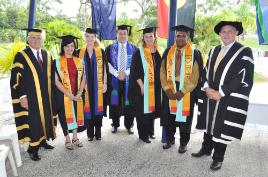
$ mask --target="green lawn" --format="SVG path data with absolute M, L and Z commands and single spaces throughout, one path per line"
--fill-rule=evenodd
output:
M 267 82 L 268 82 L 268 78 L 264 76 L 257 73 L 254 73 L 254 83 Z
M 240 40 L 238 41 L 246 46 L 248 46 L 255 49 L 259 49 L 261 50 L 268 51 L 268 45 L 259 45 L 258 39 L 256 35 L 256 37 L 251 36 L 249 37 L 245 37 L 245 40 L 241 41 L 243 40 Z

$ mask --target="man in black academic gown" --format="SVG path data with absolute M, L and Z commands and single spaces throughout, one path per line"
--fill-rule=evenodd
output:
M 106 56 L 109 68 L 108 81 L 108 96 L 109 112 L 109 116 L 112 120 L 112 133 L 116 133 L 117 129 L 120 125 L 120 117 L 124 115 L 124 123 L 125 127 L 128 131 L 129 134 L 133 134 L 133 129 L 134 115 L 133 108 L 129 105 L 128 94 L 129 77 L 130 73 L 130 68 L 132 56 L 136 48 L 134 45 L 128 42 L 128 36 L 131 35 L 131 26 L 127 25 L 121 25 L 117 27 L 117 41 L 110 45 L 106 49 Z
M 42 43 L 43 43 L 42 30 L 38 29 L 26 29 L 28 32 L 27 40 L 30 45 L 22 51 L 17 53 L 14 60 L 12 68 L 10 84 L 12 97 L 13 108 L 18 135 L 19 143 L 29 143 L 29 147 L 27 151 L 33 161 L 37 161 L 41 159 L 38 153 L 39 147 L 43 147 L 46 149 L 53 149 L 54 147 L 46 143 L 46 140 L 53 139 L 55 138 L 55 127 L 54 127 L 56 120 L 53 119 L 52 111 L 51 94 L 52 75 L 51 70 L 51 57 L 45 50 L 41 49 Z
M 165 128 L 167 141 L 163 148 L 164 149 L 169 149 L 175 142 L 176 126 L 179 126 L 180 134 L 180 145 L 178 151 L 180 153 L 185 153 L 187 150 L 187 145 L 190 139 L 191 127 L 192 123 L 194 106 L 197 100 L 197 91 L 199 87 L 200 71 L 202 71 L 203 66 L 203 62 L 201 52 L 195 48 L 191 47 L 189 35 L 194 30 L 184 25 L 177 25 L 171 29 L 176 31 L 175 44 L 172 46 L 166 49 L 163 55 L 163 60 L 161 66 L 160 74 L 161 84 L 163 89 L 162 110 L 162 124 Z M 172 112 L 172 108 L 171 106 L 172 100 L 177 100 L 176 105 L 176 111 Z M 188 102 L 188 110 L 184 107 L 184 102 Z M 179 104 L 182 104 L 182 110 L 180 110 Z M 173 73 L 172 69 L 167 68 L 175 68 Z M 173 66 L 169 66 L 171 62 Z M 168 73 L 172 73 L 169 77 Z M 175 78 L 173 80 L 167 78 Z M 168 84 L 170 83 L 176 83 L 174 84 Z
M 213 170 L 217 170 L 221 168 L 227 146 L 231 141 L 240 140 L 241 138 L 246 120 L 249 101 L 249 95 L 253 84 L 254 64 L 252 52 L 250 48 L 242 45 L 236 41 L 236 36 L 240 35 L 243 31 L 242 23 L 234 21 L 222 21 L 215 26 L 214 31 L 221 37 L 222 44 L 212 48 L 210 51 L 206 67 L 203 72 L 202 77 L 202 93 L 198 103 L 199 114 L 198 115 L 197 129 L 201 129 L 205 132 L 204 134 L 202 146 L 199 152 L 191 154 L 194 157 L 200 157 L 206 155 L 210 155 L 214 148 L 213 158 L 212 156 L 213 161 L 210 167 Z

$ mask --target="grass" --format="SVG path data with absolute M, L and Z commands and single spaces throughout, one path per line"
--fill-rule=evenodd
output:
M 248 46 L 254 49 L 262 50 L 264 51 L 268 51 L 268 45 L 259 45 L 258 38 L 257 36 L 247 36 L 246 35 L 245 40 L 239 40 L 239 42 L 246 46 Z
M 268 82 L 268 77 L 266 77 L 260 74 L 256 73 L 254 73 L 254 83 L 267 82 Z

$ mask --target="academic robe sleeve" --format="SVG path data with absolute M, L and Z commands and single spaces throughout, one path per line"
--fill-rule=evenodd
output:
M 253 84 L 254 68 L 254 61 L 252 51 L 250 48 L 246 48 L 242 53 L 241 58 L 238 59 L 238 63 L 235 65 L 239 68 L 236 68 L 237 73 L 233 75 L 229 81 L 219 87 L 220 88 L 219 91 L 220 92 L 222 96 L 228 95 L 233 92 L 238 92 L 238 91 L 246 95 L 249 95 L 250 92 Z
M 135 106 L 138 102 L 138 101 L 141 96 L 140 88 L 137 82 L 138 79 L 141 79 L 143 82 L 144 76 L 143 68 L 140 57 L 140 53 L 139 50 L 135 50 L 137 51 L 133 54 L 132 59 L 130 70 L 129 83 L 129 91 L 128 93 L 130 104 L 131 105 Z
M 27 94 L 26 88 L 24 82 L 25 77 L 24 70 L 24 61 L 23 57 L 21 53 L 17 53 L 14 60 L 11 72 L 10 86 L 11 88 L 12 98 L 14 99 L 18 99 Z

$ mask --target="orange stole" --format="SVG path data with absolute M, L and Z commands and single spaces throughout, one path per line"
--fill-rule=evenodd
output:
M 67 60 L 65 56 L 61 56 L 59 61 L 60 65 L 60 74 L 63 86 L 70 92 L 71 92 L 71 85 L 70 83 L 67 65 Z M 73 105 L 73 101 L 69 99 L 65 94 L 64 97 L 64 101 L 65 111 L 66 121 L 69 125 L 69 123 L 73 123 L 73 116 L 74 116 L 73 112 L 74 110 Z M 82 98 L 81 97 L 77 102 L 77 113 L 76 117 L 77 123 L 79 126 L 83 126 L 84 124 L 83 102 Z M 76 57 L 73 57 L 73 60 L 76 66 L 78 74 L 77 88 L 80 88 L 80 84 L 82 79 L 83 71 L 83 66 L 80 59 Z
M 96 57 L 97 71 L 97 91 L 98 100 L 97 111 L 99 112 L 103 112 L 103 65 L 102 56 L 102 52 L 100 47 L 94 47 Z M 88 94 L 88 89 L 86 85 L 85 90 L 85 99 L 84 112 L 90 114 L 91 111 L 90 106 L 90 102 Z M 80 49 L 79 58 L 82 60 L 84 60 L 85 56 L 86 47 L 84 47 Z M 85 79 L 88 80 L 88 79 L 89 78 Z
M 170 49 L 167 56 L 166 69 L 167 67 L 167 82 L 169 87 L 173 93 L 176 93 L 175 86 L 175 60 L 176 44 L 174 44 Z M 193 51 L 191 46 L 189 42 L 187 41 L 185 48 L 184 62 L 184 66 L 180 66 L 183 67 L 184 67 L 184 76 L 183 83 L 185 84 L 187 80 L 190 76 L 192 71 L 192 53 Z M 190 115 L 190 92 L 185 94 L 182 100 L 183 104 L 182 113 L 183 116 L 186 116 Z M 176 113 L 177 111 L 177 100 L 169 100 L 170 106 L 170 112 L 172 113 Z M 180 82 L 182 82 L 181 79 Z

